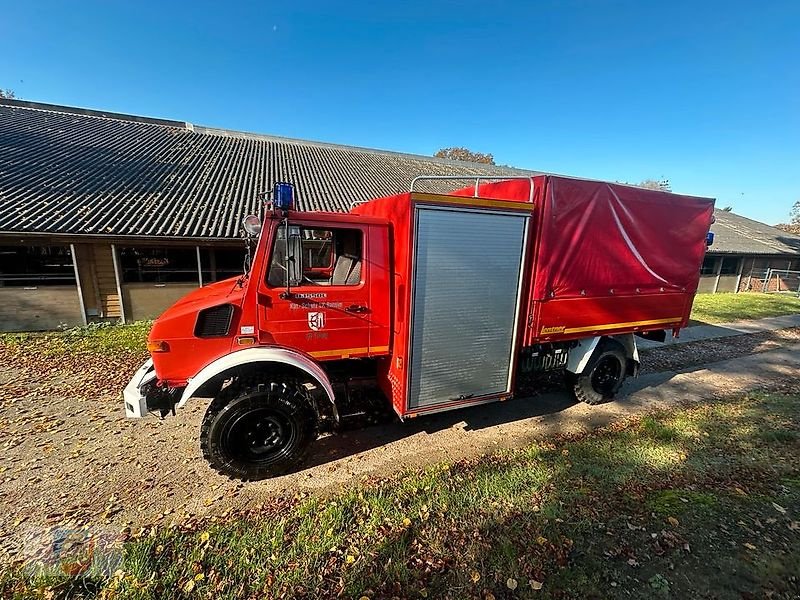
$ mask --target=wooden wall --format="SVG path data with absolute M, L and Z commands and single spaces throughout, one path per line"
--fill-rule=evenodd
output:
M 111 244 L 75 244 L 75 253 L 79 272 L 85 307 L 89 318 L 117 319 L 122 316 L 114 269 Z
M 111 246 L 107 244 L 96 244 L 92 246 L 97 282 L 99 288 L 100 300 L 102 315 L 107 318 L 118 318 L 122 316 L 121 305 L 121 301 L 118 293 Z

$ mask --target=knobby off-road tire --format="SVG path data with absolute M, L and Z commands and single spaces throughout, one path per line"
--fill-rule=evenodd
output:
M 627 359 L 624 349 L 621 344 L 613 340 L 602 340 L 596 349 L 583 372 L 579 375 L 569 374 L 569 379 L 576 399 L 590 405 L 597 405 L 613 399 L 625 380 L 627 373 Z
M 302 462 L 311 444 L 317 437 L 317 420 L 308 391 L 297 381 L 272 381 L 267 377 L 250 376 L 241 378 L 222 390 L 209 406 L 201 425 L 200 442 L 203 456 L 215 470 L 230 477 L 246 481 L 260 480 L 285 473 Z M 256 383 L 257 378 L 268 383 Z

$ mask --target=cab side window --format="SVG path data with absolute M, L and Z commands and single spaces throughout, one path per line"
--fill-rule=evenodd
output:
M 363 235 L 361 230 L 345 228 L 318 228 L 290 225 L 288 229 L 288 241 L 285 227 L 279 227 L 272 251 L 270 268 L 266 282 L 272 287 L 285 287 L 288 279 L 291 286 L 329 286 L 358 285 L 361 281 L 361 271 L 363 260 Z

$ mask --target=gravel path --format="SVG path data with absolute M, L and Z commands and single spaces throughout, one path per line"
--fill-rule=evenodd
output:
M 300 472 L 247 486 L 215 474 L 202 460 L 196 437 L 206 404 L 193 400 L 176 418 L 126 420 L 118 393 L 142 358 L 134 354 L 106 357 L 88 355 L 48 359 L 26 350 L 0 346 L 0 518 L 0 539 L 5 550 L 13 553 L 25 536 L 44 527 L 92 525 L 118 529 L 139 524 L 179 520 L 187 515 L 217 513 L 263 501 L 274 495 L 322 491 L 369 477 L 387 475 L 401 468 L 472 456 L 503 447 L 519 446 L 550 435 L 596 427 L 659 406 L 700 399 L 722 391 L 777 385 L 786 378 L 796 378 L 800 363 L 800 328 L 795 328 L 645 351 L 642 359 L 649 365 L 643 376 L 627 383 L 621 399 L 596 408 L 573 403 L 565 392 L 547 392 L 532 398 L 445 413 L 404 423 L 390 423 L 319 439 L 308 465 Z M 740 358 L 678 375 L 674 371 L 733 357 Z
M 800 327 L 705 340 L 673 345 L 663 345 L 659 347 L 640 351 L 642 368 L 641 374 L 665 371 L 673 371 L 747 355 L 759 353 L 779 348 L 788 344 L 800 342 Z

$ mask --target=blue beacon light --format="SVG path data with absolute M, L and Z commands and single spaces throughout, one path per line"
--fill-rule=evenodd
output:
M 275 184 L 273 198 L 275 207 L 282 210 L 289 210 L 292 208 L 294 196 L 294 188 L 293 184 L 281 182 Z

